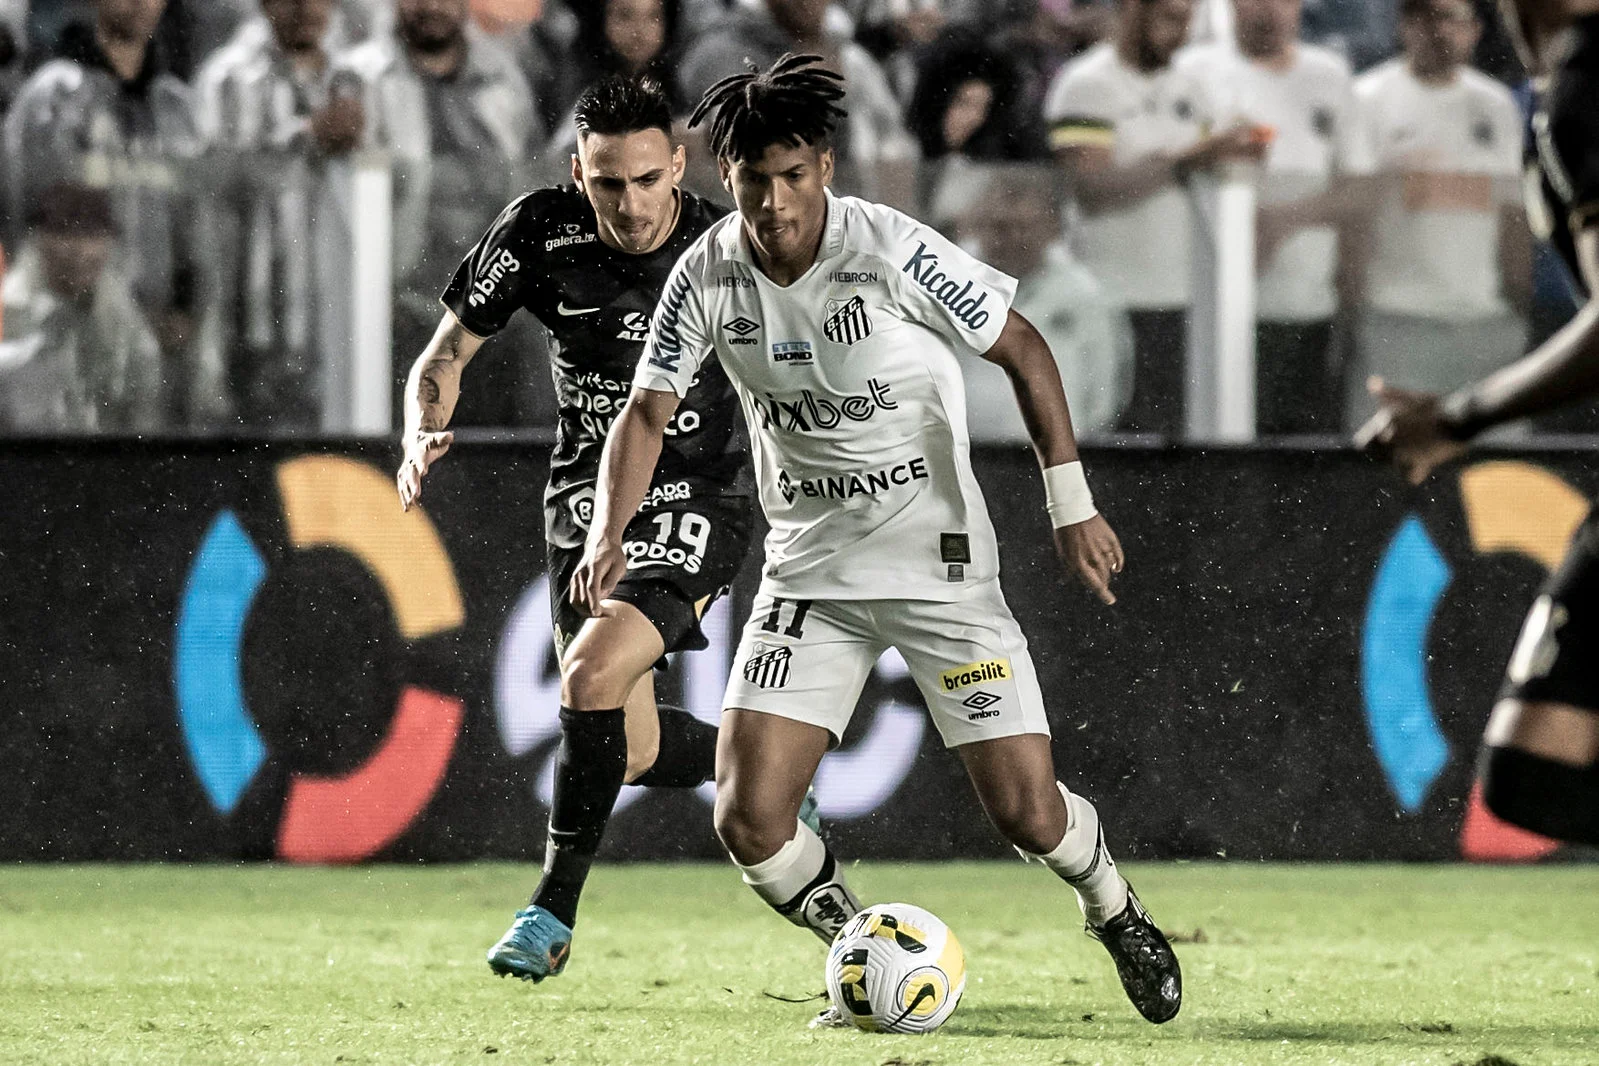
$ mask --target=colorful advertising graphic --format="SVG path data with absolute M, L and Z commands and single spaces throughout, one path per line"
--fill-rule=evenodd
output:
M 1452 752 L 1439 727 L 1432 698 L 1430 636 L 1433 619 L 1452 582 L 1454 570 L 1415 513 L 1406 516 L 1381 555 L 1367 605 L 1362 643 L 1361 672 L 1363 704 L 1373 746 L 1396 798 L 1405 812 L 1416 812 L 1451 759 L 1475 759 L 1476 750 Z M 1474 553 L 1509 552 L 1531 560 L 1548 572 L 1557 565 L 1570 538 L 1588 510 L 1588 501 L 1562 478 L 1541 467 L 1518 461 L 1487 461 L 1467 467 L 1459 473 L 1460 498 Z M 1484 860 L 1534 859 L 1550 853 L 1557 843 L 1502 823 L 1483 807 L 1479 786 L 1472 788 L 1459 840 L 1463 856 Z
M 250 611 L 268 572 L 263 556 L 231 510 L 216 516 L 199 548 L 183 594 L 176 627 L 174 681 L 179 722 L 193 768 L 215 809 L 231 813 L 269 754 L 245 699 L 243 637 Z M 290 549 L 333 548 L 350 554 L 379 581 L 402 639 L 414 642 L 460 627 L 466 616 L 451 564 L 432 524 L 420 510 L 400 512 L 390 478 L 364 463 L 336 456 L 307 456 L 280 463 L 275 472 Z M 399 836 L 424 808 L 441 782 L 462 724 L 462 700 L 409 683 L 400 690 L 387 734 L 363 765 L 340 777 L 293 773 L 277 830 L 277 857 L 296 862 L 352 862 L 372 856 Z

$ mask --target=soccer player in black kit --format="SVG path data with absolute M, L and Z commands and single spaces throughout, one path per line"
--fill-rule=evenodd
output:
M 1525 63 L 1544 84 L 1533 126 L 1540 192 L 1529 206 L 1529 218 L 1547 220 L 1548 236 L 1561 253 L 1585 304 L 1571 322 L 1532 353 L 1481 381 L 1442 398 L 1370 382 L 1381 408 L 1357 436 L 1357 444 L 1392 458 L 1417 484 L 1437 465 L 1460 455 L 1469 439 L 1491 427 L 1599 393 L 1599 175 L 1599 3 L 1594 0 L 1517 0 L 1503 5 Z M 1599 846 L 1599 548 L 1599 512 L 1590 512 L 1530 611 L 1487 728 L 1480 768 L 1486 803 L 1495 814 L 1513 824 L 1564 841 Z
M 732 580 L 748 548 L 751 518 L 747 447 L 736 397 L 720 366 L 708 366 L 674 419 L 646 500 L 626 530 L 627 576 L 593 618 L 578 612 L 566 592 L 583 551 L 606 430 L 626 402 L 654 307 L 676 258 L 725 211 L 680 189 L 685 149 L 672 143 L 670 103 L 658 84 L 643 78 L 612 78 L 586 91 L 574 107 L 579 146 L 572 165 L 573 186 L 537 190 L 510 203 L 464 260 L 442 298 L 447 313 L 408 377 L 403 462 L 396 479 L 403 507 L 417 502 L 427 469 L 451 447 L 449 420 L 459 396 L 460 374 L 485 339 L 499 331 L 519 308 L 534 314 L 553 336 L 551 359 L 558 403 L 558 432 L 545 499 L 552 613 L 561 661 L 561 733 L 543 876 L 531 901 L 487 956 L 493 971 L 535 981 L 561 972 L 567 960 L 580 892 L 622 784 L 692 789 L 713 777 L 717 731 L 683 710 L 655 704 L 651 668 L 669 651 L 705 647 L 698 620 Z

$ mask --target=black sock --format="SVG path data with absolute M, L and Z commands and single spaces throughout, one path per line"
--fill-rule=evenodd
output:
M 1562 842 L 1599 846 L 1599 767 L 1573 767 L 1514 748 L 1489 746 L 1483 749 L 1479 764 L 1485 803 L 1490 811 L 1507 822 Z
M 660 742 L 657 756 L 653 765 L 635 780 L 633 784 L 651 787 L 694 788 L 714 778 L 717 728 L 701 721 L 685 710 L 667 705 L 659 705 L 658 712 L 660 727 Z
M 557 758 L 543 877 L 531 901 L 573 928 L 581 891 L 625 777 L 627 754 L 624 710 L 577 711 L 565 706 L 561 707 L 562 738 Z

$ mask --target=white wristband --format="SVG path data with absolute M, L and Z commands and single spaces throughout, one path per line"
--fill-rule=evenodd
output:
M 1097 513 L 1081 462 L 1075 461 L 1043 469 L 1046 505 L 1053 527 L 1058 528 L 1079 523 L 1094 517 Z

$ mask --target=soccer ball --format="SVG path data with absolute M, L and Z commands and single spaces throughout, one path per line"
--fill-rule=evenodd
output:
M 858 913 L 838 932 L 827 955 L 826 982 L 831 1001 L 842 1017 L 862 1030 L 922 1034 L 935 1030 L 953 1014 L 965 988 L 965 959 L 955 935 L 942 921 L 924 909 L 904 903 L 877 904 Z

